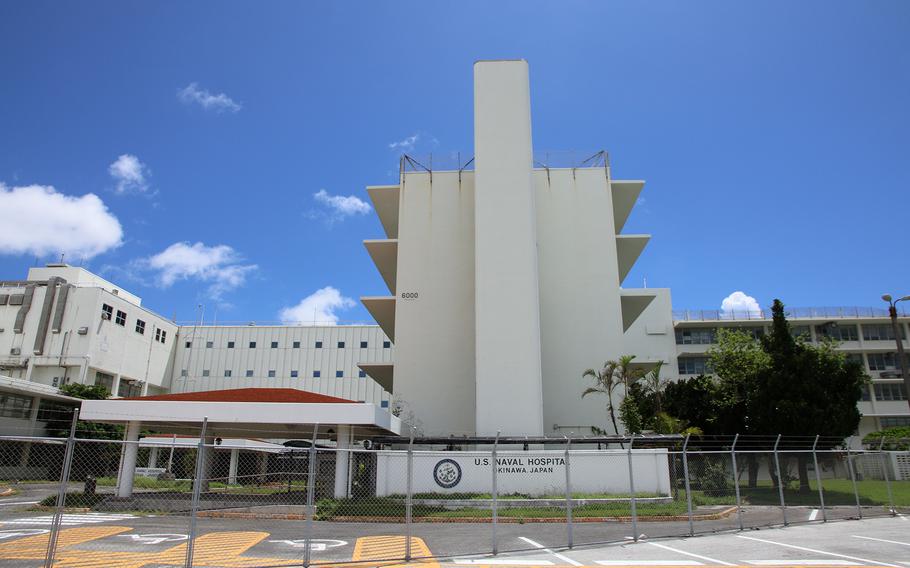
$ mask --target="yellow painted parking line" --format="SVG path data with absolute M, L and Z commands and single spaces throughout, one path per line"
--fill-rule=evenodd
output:
M 391 535 L 387 536 L 379 536 L 361 537 L 357 539 L 352 556 L 352 562 L 368 562 L 372 560 L 392 566 L 406 566 L 417 565 L 427 568 L 438 568 L 439 564 L 437 560 L 429 558 L 433 555 L 422 538 L 411 537 L 411 557 L 419 559 L 408 563 L 390 563 L 394 560 L 404 558 L 406 551 L 407 537 L 403 536 Z
M 257 557 L 247 557 L 241 555 L 269 536 L 267 532 L 250 532 L 215 532 L 204 535 L 195 539 L 194 548 L 194 566 L 215 566 L 227 568 L 241 568 L 265 565 L 287 564 L 289 558 Z M 187 544 L 183 543 L 156 555 L 145 555 L 146 563 L 182 565 L 185 559 Z
M 133 530 L 129 527 L 119 526 L 98 526 L 63 529 L 58 533 L 58 550 Z M 40 559 L 44 558 L 49 539 L 49 533 L 21 538 L 8 543 L 0 544 L 0 558 L 33 559 Z

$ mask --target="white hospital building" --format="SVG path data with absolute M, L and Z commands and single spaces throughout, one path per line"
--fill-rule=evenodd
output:
M 474 155 L 449 166 L 404 156 L 398 184 L 367 187 L 385 234 L 363 241 L 387 287 L 361 299 L 379 325 L 343 326 L 179 325 L 142 307 L 140 298 L 82 268 L 58 265 L 30 269 L 25 280 L 0 281 L 0 430 L 40 433 L 42 402 L 68 402 L 56 392 L 63 383 L 103 384 L 117 397 L 261 387 L 293 388 L 386 407 L 398 405 L 426 435 L 514 435 L 591 434 L 593 427 L 608 429 L 604 400 L 580 395 L 588 385 L 582 370 L 629 353 L 644 367 L 663 360 L 666 378 L 685 378 L 709 371 L 706 354 L 720 327 L 738 327 L 759 335 L 770 327 L 770 315 L 673 310 L 670 290 L 626 287 L 624 280 L 651 237 L 622 231 L 645 183 L 637 179 L 613 179 L 605 151 L 580 158 L 534 152 L 532 140 L 528 67 L 525 61 L 485 61 L 474 64 Z M 825 335 L 841 341 L 839 348 L 862 361 L 874 381 L 859 404 L 863 417 L 859 433 L 910 423 L 910 409 L 903 393 L 892 328 L 886 310 L 867 308 L 790 309 L 793 331 L 815 342 Z M 903 314 L 899 325 L 906 348 L 909 317 Z

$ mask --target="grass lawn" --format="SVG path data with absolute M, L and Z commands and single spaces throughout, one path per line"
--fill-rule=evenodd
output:
M 856 503 L 852 482 L 848 479 L 823 479 L 822 484 L 826 506 L 852 505 Z M 856 482 L 861 505 L 888 505 L 889 501 L 886 482 L 882 480 L 865 480 Z M 748 488 L 741 484 L 740 491 L 744 503 L 755 505 L 780 505 L 779 491 L 771 485 L 769 481 L 764 481 L 755 488 Z M 811 491 L 803 493 L 794 488 L 787 488 L 784 492 L 785 503 L 789 505 L 819 506 L 818 486 L 815 480 L 810 480 Z M 910 506 L 910 481 L 892 482 L 891 485 L 895 506 Z

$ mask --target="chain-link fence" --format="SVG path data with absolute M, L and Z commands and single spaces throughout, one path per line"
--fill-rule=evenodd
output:
M 304 566 L 345 562 L 388 562 L 457 557 L 541 548 L 557 548 L 898 514 L 910 511 L 910 452 L 879 446 L 855 448 L 841 440 L 818 437 L 631 438 L 610 444 L 583 439 L 538 444 L 482 443 L 436 446 L 410 443 L 354 444 L 355 436 L 318 428 L 310 439 L 288 439 L 280 432 L 264 431 L 255 439 L 208 431 L 205 423 L 195 431 L 143 432 L 137 442 L 116 428 L 73 420 L 66 436 L 0 436 L 0 493 L 11 495 L 0 509 L 0 559 L 90 567 L 161 565 L 192 566 Z

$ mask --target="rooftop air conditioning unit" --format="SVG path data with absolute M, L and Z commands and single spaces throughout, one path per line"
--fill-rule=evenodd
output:
M 21 354 L 21 348 L 17 347 L 14 347 L 10 349 L 10 353 L 11 355 L 15 355 L 17 356 Z
M 87 335 L 88 331 L 88 327 L 86 326 L 78 328 L 77 333 L 80 335 Z
M 102 312 L 101 318 L 104 320 L 109 320 L 111 319 L 111 315 L 110 314 L 106 312 Z

